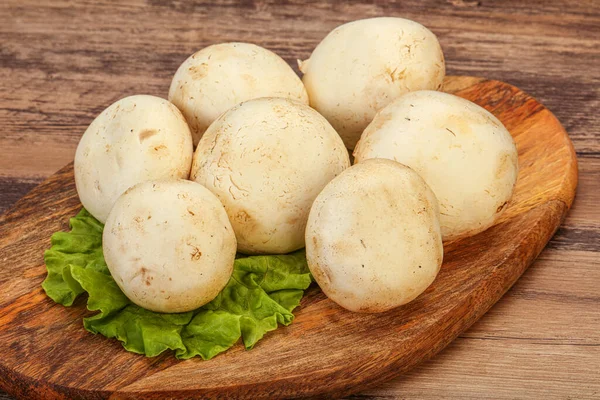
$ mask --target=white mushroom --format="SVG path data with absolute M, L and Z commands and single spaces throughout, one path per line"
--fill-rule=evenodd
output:
M 331 181 L 317 197 L 311 209 L 306 230 L 306 252 L 309 268 L 324 293 L 332 300 L 348 310 L 362 312 L 382 312 L 412 301 L 433 282 L 441 266 L 443 255 L 442 242 L 438 219 L 439 212 L 436 198 L 424 181 L 411 169 L 393 161 L 375 158 L 353 166 Z
M 299 102 L 281 98 L 263 98 L 245 102 L 227 111 L 210 126 L 202 138 L 194 155 L 191 178 L 204 185 L 219 197 L 225 207 L 235 231 L 240 252 L 251 254 L 265 253 L 269 254 L 289 252 L 304 247 L 304 231 L 311 204 L 323 187 L 333 178 L 350 165 L 349 155 L 340 138 L 327 121 L 313 109 Z
M 168 98 L 183 112 L 191 129 L 195 146 L 208 127 L 219 115 L 240 102 L 261 97 L 281 97 L 293 99 L 308 104 L 307 93 L 299 77 L 283 59 L 271 51 L 251 43 L 223 43 L 207 47 L 190 56 L 178 69 L 171 84 Z
M 422 176 L 435 193 L 440 203 L 441 225 L 444 241 L 473 235 L 490 227 L 504 210 L 511 197 L 518 172 L 518 155 L 513 139 L 501 122 L 485 109 L 469 101 L 453 95 L 434 91 L 419 91 L 406 94 L 379 112 L 373 121 L 365 130 L 354 152 L 355 162 L 359 163 L 370 158 L 389 158 L 409 166 Z
M 190 169 L 193 151 L 191 133 L 180 111 L 172 104 L 161 98 L 145 95 L 136 95 L 119 100 L 103 111 L 90 125 L 79 142 L 74 160 L 74 173 L 78 195 L 84 207 L 101 222 L 105 221 L 112 206 L 119 196 L 132 185 L 148 180 L 174 178 L 188 178 Z
M 105 260 L 114 279 L 128 298 L 141 307 L 157 312 L 172 313 L 191 311 L 213 300 L 227 283 L 232 273 L 236 250 L 236 240 L 230 223 L 221 203 L 210 191 L 195 182 L 178 180 L 174 181 L 152 181 L 141 183 L 128 190 L 118 199 L 110 213 L 103 232 L 103 249 Z
M 364 129 L 372 120 L 376 112 L 406 92 L 417 90 L 439 89 L 445 76 L 445 65 L 443 53 L 436 36 L 422 25 L 406 19 L 385 17 L 360 20 L 348 23 L 338 27 L 328 34 L 315 49 L 308 60 L 300 63 L 300 69 L 304 73 L 303 80 L 309 95 L 311 106 L 324 115 L 341 136 L 346 146 L 352 150 Z

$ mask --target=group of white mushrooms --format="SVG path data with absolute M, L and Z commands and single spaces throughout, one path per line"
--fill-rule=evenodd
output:
M 491 227 L 510 200 L 518 172 L 517 152 L 511 134 L 490 112 L 466 100 L 440 91 L 445 75 L 444 57 L 436 36 L 419 23 L 399 18 L 374 18 L 347 23 L 331 31 L 300 66 L 302 81 L 283 59 L 262 47 L 246 43 L 224 43 L 206 47 L 184 61 L 173 78 L 167 99 L 144 95 L 130 96 L 110 105 L 91 124 L 80 141 L 75 158 L 75 181 L 82 205 L 104 225 L 103 244 L 104 258 L 117 284 L 132 301 L 149 310 L 172 313 L 193 310 L 211 301 L 231 278 L 235 254 L 284 254 L 306 247 L 307 264 L 320 287 L 329 298 L 350 311 L 382 312 L 413 300 L 433 282 L 442 264 L 444 241 L 475 234 Z M 348 151 L 354 149 L 353 167 Z

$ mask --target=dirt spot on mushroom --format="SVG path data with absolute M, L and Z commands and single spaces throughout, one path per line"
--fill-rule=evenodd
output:
M 142 279 L 142 280 L 146 280 L 146 275 L 149 271 L 148 269 L 143 266 L 142 265 L 131 278 L 131 280 L 132 280 L 141 275 Z
M 454 136 L 460 135 L 468 135 L 474 133 L 471 127 L 471 123 L 478 122 L 471 120 L 459 115 L 451 114 L 444 119 L 440 125 L 445 127 L 447 132 L 451 131 Z
M 510 154 L 504 154 L 501 158 L 497 169 L 495 175 L 496 179 L 501 179 L 503 175 L 507 172 L 511 163 L 510 156 Z
M 503 203 L 497 208 L 496 213 L 500 213 L 506 206 L 509 203 L 505 201 L 504 203 Z
M 323 284 L 326 285 L 330 284 L 331 280 L 331 273 L 330 269 L 326 266 L 319 263 L 316 263 L 316 268 L 310 271 L 315 275 L 315 279 Z
M 147 221 L 147 218 L 143 216 L 138 216 L 140 215 L 133 217 L 134 224 L 134 228 L 138 230 L 140 233 L 144 233 L 146 232 L 145 227 L 145 221 Z
M 406 67 L 404 68 L 396 67 L 393 69 L 389 68 L 391 67 L 386 67 L 385 74 L 388 75 L 391 80 L 391 82 L 394 82 L 399 81 L 405 78 L 407 68 Z
M 202 253 L 199 249 L 199 248 L 195 246 L 191 246 L 193 249 L 191 255 L 191 259 L 192 261 L 196 261 L 200 259 L 202 255 Z
M 273 112 L 278 115 L 281 116 L 285 115 L 288 111 L 286 108 L 278 104 L 273 104 L 272 107 Z
M 160 146 L 156 146 L 153 148 L 154 152 L 159 153 L 164 153 L 162 154 L 168 153 L 168 149 L 167 146 L 163 145 L 158 145 Z
M 342 240 L 343 241 L 337 241 L 331 244 L 330 247 L 332 251 L 336 254 L 343 256 L 345 255 L 349 256 L 353 256 L 355 253 L 356 249 L 355 244 L 350 243 Z
M 192 79 L 197 80 L 199 80 L 205 77 L 208 73 L 208 65 L 207 63 L 203 63 L 199 65 L 195 65 L 188 68 L 189 73 Z
M 140 143 L 142 143 L 146 140 L 154 136 L 158 133 L 158 131 L 154 129 L 144 129 L 146 130 L 142 130 L 138 135 L 138 136 Z
M 244 210 L 239 210 L 235 215 L 234 219 L 239 222 L 247 224 L 247 223 L 251 223 L 254 219 L 248 212 Z

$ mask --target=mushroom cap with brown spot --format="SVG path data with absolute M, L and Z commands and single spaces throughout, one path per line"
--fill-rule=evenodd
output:
M 194 155 L 191 178 L 204 185 L 219 197 L 226 209 L 237 237 L 240 252 L 250 254 L 282 254 L 304 247 L 304 230 L 312 201 L 326 184 L 350 165 L 349 155 L 341 139 L 325 118 L 306 105 L 292 100 L 281 98 L 261 98 L 242 103 L 226 112 L 211 125 L 202 138 Z
M 365 130 L 354 151 L 355 164 L 371 158 L 387 158 L 405 164 L 420 174 L 437 196 L 440 206 L 440 222 L 444 240 L 453 240 L 476 234 L 492 226 L 505 209 L 512 196 L 518 173 L 518 154 L 512 136 L 499 120 L 483 108 L 467 100 L 450 94 L 434 91 L 415 91 L 402 96 L 380 111 Z
M 410 302 L 420 294 L 433 282 L 442 264 L 443 250 L 439 222 L 439 213 L 437 201 L 433 193 L 423 180 L 411 169 L 393 161 L 382 159 L 372 159 L 350 167 L 326 186 L 316 199 L 311 209 L 306 230 L 306 251 L 309 268 L 324 293 L 332 300 L 348 310 L 360 312 L 382 312 Z
M 140 306 L 153 311 L 170 313 L 191 311 L 211 301 L 225 287 L 232 273 L 236 250 L 235 236 L 222 204 L 209 190 L 197 183 L 184 180 L 168 181 L 150 181 L 134 186 L 119 198 L 110 213 L 103 232 L 103 249 L 105 260 L 114 279 L 128 298 Z
M 292 99 L 308 104 L 307 92 L 299 77 L 283 59 L 276 54 L 262 47 L 248 43 L 233 42 L 211 45 L 195 53 L 182 63 L 172 80 L 168 97 L 183 113 L 191 129 L 195 146 L 197 144 L 207 128 L 217 117 L 235 105 L 248 100 L 263 97 L 280 97 Z
M 84 207 L 96 218 L 102 222 L 106 221 L 109 212 L 118 197 L 130 187 L 144 181 L 159 179 L 181 179 L 189 176 L 193 151 L 192 137 L 183 115 L 175 106 L 164 99 L 146 95 L 135 95 L 117 101 L 102 112 L 90 125 L 82 137 L 77 148 L 74 164 L 74 173 L 78 195 Z
M 441 47 L 435 35 L 419 23 L 401 18 L 383 17 L 366 19 L 350 22 L 336 28 L 327 35 L 314 50 L 309 59 L 299 64 L 304 75 L 302 79 L 306 87 L 311 106 L 324 115 L 340 135 L 349 149 L 353 149 L 363 130 L 372 120 L 376 112 L 403 94 L 410 91 L 441 88 L 445 75 L 445 62 Z

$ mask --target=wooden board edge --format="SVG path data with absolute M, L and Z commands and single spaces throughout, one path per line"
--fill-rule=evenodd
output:
M 13 222 L 22 216 L 20 211 L 26 203 L 32 199 L 37 197 L 37 194 L 40 189 L 56 181 L 61 181 L 63 176 L 71 174 L 73 170 L 73 160 L 40 183 L 18 200 L 9 208 L 0 215 L 0 232 L 4 225 Z
M 98 399 L 110 398 L 111 392 L 91 391 L 78 389 L 74 390 L 68 387 L 53 384 L 49 382 L 43 382 L 38 379 L 17 372 L 6 367 L 0 361 L 0 389 L 17 399 L 29 400 L 38 398 L 39 399 L 68 400 L 75 398 Z

